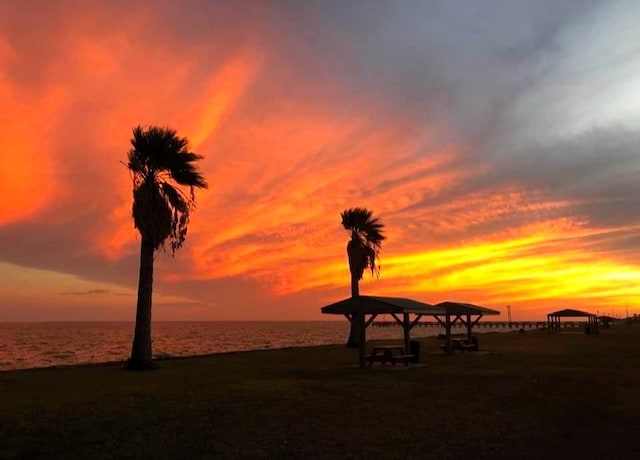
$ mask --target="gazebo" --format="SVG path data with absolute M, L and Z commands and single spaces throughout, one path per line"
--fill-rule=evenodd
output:
M 561 318 L 587 318 L 587 326 L 586 333 L 598 333 L 598 315 L 587 312 L 573 309 L 564 309 L 550 313 L 547 316 L 548 329 L 549 333 L 559 333 L 561 328 Z
M 340 314 L 345 316 L 350 322 L 356 320 L 358 315 L 363 315 L 362 319 L 364 326 L 361 332 L 359 355 L 360 366 L 365 367 L 366 328 L 381 314 L 389 314 L 403 328 L 405 353 L 409 353 L 410 345 L 410 331 L 420 320 L 424 316 L 432 316 L 446 329 L 446 350 L 451 352 L 451 327 L 458 321 L 462 322 L 467 328 L 467 338 L 470 343 L 473 326 L 485 315 L 500 315 L 499 311 L 467 303 L 449 301 L 440 303 L 435 306 L 407 298 L 368 296 L 357 296 L 348 298 L 321 308 L 322 314 Z M 415 315 L 411 319 L 410 315 Z
M 446 350 L 451 352 L 451 328 L 455 323 L 459 321 L 463 323 L 467 330 L 467 342 L 471 344 L 472 338 L 472 327 L 477 324 L 483 316 L 490 315 L 500 315 L 499 311 L 483 307 L 468 303 L 446 301 L 435 305 L 434 308 L 442 311 L 442 313 L 431 313 L 438 322 L 445 328 L 446 334 Z
M 410 331 L 418 322 L 423 315 L 446 315 L 446 310 L 415 300 L 404 298 L 368 296 L 360 296 L 347 298 L 321 308 L 322 314 L 340 314 L 345 316 L 350 322 L 358 320 L 358 315 L 363 315 L 360 319 L 364 325 L 361 332 L 359 351 L 359 359 L 360 367 L 365 367 L 365 355 L 366 329 L 379 314 L 388 314 L 403 327 L 404 339 L 404 349 L 408 353 L 410 345 Z M 410 319 L 410 315 L 415 315 L 414 319 Z
M 610 326 L 612 322 L 616 320 L 616 318 L 608 315 L 599 315 L 598 318 L 599 325 L 601 325 L 603 329 L 608 329 Z

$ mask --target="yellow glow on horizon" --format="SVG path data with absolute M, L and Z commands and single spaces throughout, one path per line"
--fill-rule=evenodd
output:
M 393 256 L 384 256 L 381 261 L 382 269 L 380 280 L 371 279 L 368 272 L 361 283 L 361 293 L 366 294 L 411 296 L 433 303 L 445 300 L 460 300 L 492 306 L 511 304 L 530 305 L 540 302 L 540 307 L 567 299 L 619 307 L 625 304 L 627 298 L 640 297 L 640 284 L 633 282 L 640 278 L 640 268 L 614 260 L 594 259 L 583 251 L 565 248 L 568 242 L 579 243 L 580 238 L 610 232 L 606 230 L 577 230 L 572 233 L 564 231 L 570 223 L 553 222 L 546 226 L 533 228 L 546 228 L 546 232 L 534 233 L 498 242 L 481 242 L 464 244 L 460 247 L 439 249 Z M 342 287 L 347 292 L 349 280 L 346 256 L 343 261 L 337 261 L 314 267 L 310 271 L 301 273 L 288 284 L 279 285 L 276 292 L 283 294 L 305 290 Z

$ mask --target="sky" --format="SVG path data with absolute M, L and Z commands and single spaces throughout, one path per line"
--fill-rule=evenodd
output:
M 160 252 L 155 258 L 154 320 L 321 320 L 320 307 L 350 295 L 346 245 L 349 235 L 340 224 L 340 212 L 349 207 L 367 207 L 386 225 L 379 277 L 364 276 L 361 294 L 408 297 L 432 304 L 446 300 L 468 302 L 501 310 L 503 320 L 510 304 L 513 319 L 542 319 L 550 311 L 568 307 L 615 315 L 640 312 L 640 4 L 634 0 L 557 0 L 285 1 L 70 1 L 0 1 L 0 321 L 134 320 L 141 241 L 131 220 L 132 185 L 126 162 L 133 126 L 166 125 L 187 138 L 211 187 L 198 193 L 185 246 L 174 256 Z

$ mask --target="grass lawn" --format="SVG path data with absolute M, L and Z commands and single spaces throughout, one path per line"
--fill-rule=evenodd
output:
M 595 335 L 567 334 L 552 335 L 535 331 L 479 335 L 482 353 L 441 355 L 435 338 L 421 341 L 421 366 L 358 370 L 356 351 L 336 346 L 254 352 L 161 361 L 157 370 L 138 373 L 126 372 L 121 364 L 0 372 L 0 458 L 421 458 L 463 459 L 488 458 L 576 458 L 640 458 L 640 326 L 618 326 Z

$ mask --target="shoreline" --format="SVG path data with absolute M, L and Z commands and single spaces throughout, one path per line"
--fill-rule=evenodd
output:
M 252 353 L 275 351 L 302 350 L 308 349 L 344 347 L 347 350 L 351 350 L 355 353 L 358 349 L 348 349 L 345 343 L 328 343 L 324 344 L 297 345 L 269 348 L 257 348 L 241 350 L 234 350 L 185 355 L 159 355 L 153 358 L 153 363 L 159 363 L 183 360 L 193 360 Z M 105 367 L 121 365 L 125 366 L 127 359 L 120 360 L 63 364 L 58 364 L 47 366 L 39 366 L 10 369 L 0 369 L 0 376 L 5 373 L 18 372 L 56 370 L 60 369 L 79 368 Z M 508 334 L 510 333 L 517 334 L 521 333 L 516 330 L 499 331 L 497 330 L 477 332 L 482 335 Z M 413 341 L 433 341 L 438 344 L 438 334 L 413 338 L 410 339 Z M 397 341 L 402 339 L 385 338 L 367 340 L 367 347 L 380 342 Z M 467 335 L 460 333 L 453 333 L 451 337 L 461 337 Z M 540 330 L 533 330 L 526 332 L 535 332 Z
M 0 369 L 0 373 L 39 369 L 54 369 L 78 366 L 105 365 L 114 365 L 126 363 L 129 353 L 128 333 L 123 333 L 117 342 L 111 341 L 109 347 L 117 347 L 117 353 L 111 352 L 121 357 L 99 360 L 100 353 L 107 354 L 108 348 L 97 352 L 98 361 L 95 354 L 90 353 L 92 348 L 78 344 L 74 347 L 58 350 L 62 357 L 61 362 L 39 363 L 25 366 L 16 364 L 16 360 L 28 363 L 29 357 L 19 359 L 21 353 L 5 358 L 5 364 L 14 363 L 9 367 Z M 169 352 L 161 351 L 156 354 L 153 361 L 160 362 L 172 359 L 183 359 L 249 352 L 323 346 L 339 345 L 343 343 L 344 339 L 341 334 L 317 344 L 319 335 L 309 340 L 310 344 L 285 344 L 272 346 L 260 344 L 266 339 L 258 340 L 253 344 L 244 343 L 235 349 L 231 349 L 232 345 L 225 343 L 217 344 L 215 340 L 208 345 L 203 345 L 203 352 Z M 401 327 L 378 327 L 368 334 L 372 336 L 366 342 L 371 342 L 383 340 L 401 340 Z M 520 329 L 512 328 L 504 328 L 485 327 L 481 328 L 474 328 L 473 335 L 484 336 L 491 334 L 500 334 L 520 332 Z M 427 327 L 423 327 L 413 331 L 416 340 L 423 340 L 441 335 L 443 329 Z M 319 321 L 314 323 L 327 325 L 333 329 L 343 330 L 348 330 L 345 321 Z M 162 350 L 167 350 L 166 336 L 159 336 L 156 347 Z M 464 328 L 455 326 L 452 330 L 452 337 L 465 336 Z M 292 323 L 278 321 L 266 322 L 258 321 L 250 323 L 259 325 L 264 324 L 270 325 Z M 33 361 L 55 361 L 55 358 L 45 356 L 41 358 L 36 357 Z M 240 327 L 242 334 L 239 339 L 251 335 L 251 331 L 247 332 L 244 327 Z M 275 337 L 275 342 L 283 342 L 292 341 L 288 337 Z M 79 359 L 79 362 L 65 362 L 65 356 Z M 545 330 L 539 328 L 523 329 L 528 333 Z M 225 324 L 234 324 L 240 326 L 250 324 L 245 322 L 228 322 Z M 286 332 L 290 332 L 286 329 L 280 329 L 276 328 L 275 331 Z M 7 350 L 11 350 L 11 343 L 3 347 Z M 110 324 L 124 324 L 121 322 L 115 321 Z M 312 322 L 305 321 L 298 324 L 308 324 Z M 0 353 L 0 362 L 2 362 L 3 355 Z M 35 340 L 43 340 L 39 335 Z M 164 322 L 169 325 L 174 322 Z M 203 324 L 198 321 L 193 324 Z M 58 323 L 55 325 L 61 325 L 67 323 Z M 224 348 L 218 351 L 214 348 Z M 46 324 L 44 323 L 29 323 L 33 324 Z M 223 340 L 229 340 L 229 336 Z M 183 337 L 178 339 L 184 341 Z M 88 324 L 83 322 L 78 324 Z M 87 359 L 82 360 L 83 356 Z M 178 324 L 185 322 L 176 322 Z M 100 330 L 99 326 L 96 330 Z
M 253 349 L 215 352 L 189 355 L 176 355 L 158 356 L 153 358 L 151 362 L 160 362 L 191 359 L 208 358 L 219 356 L 242 354 L 248 353 L 289 350 L 298 349 L 328 347 L 337 346 L 340 344 L 326 344 L 322 345 L 312 345 L 290 346 L 275 348 Z M 122 360 L 65 364 L 60 364 L 48 366 L 41 366 L 12 369 L 6 369 L 0 370 L 0 374 L 5 373 L 27 371 L 53 370 L 62 369 L 88 367 L 105 367 L 114 366 L 119 364 L 126 365 L 127 359 Z

